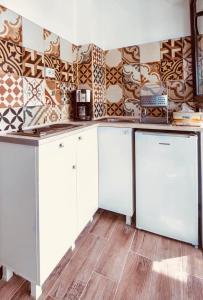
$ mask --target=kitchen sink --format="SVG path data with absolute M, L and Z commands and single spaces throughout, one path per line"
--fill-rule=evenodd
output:
M 137 122 L 137 120 L 129 118 L 130 119 L 124 118 L 126 119 L 122 118 L 115 118 L 111 117 L 113 118 L 105 118 L 100 121 L 105 122 L 114 123 L 118 122 L 133 123 Z

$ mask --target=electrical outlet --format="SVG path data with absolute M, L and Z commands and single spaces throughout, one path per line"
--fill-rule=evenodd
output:
M 55 76 L 55 70 L 51 68 L 46 67 L 45 70 L 45 76 L 47 77 L 54 78 Z

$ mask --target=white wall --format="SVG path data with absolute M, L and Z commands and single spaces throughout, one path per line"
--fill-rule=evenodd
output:
M 83 44 L 93 42 L 104 49 L 108 49 L 155 41 L 183 36 L 190 34 L 189 9 L 189 0 L 14 0 L 0 0 L 1 4 L 15 11 L 46 28 L 77 44 Z
M 189 0 L 90 0 L 86 1 L 82 0 L 77 0 L 78 5 L 77 32 L 77 39 L 82 43 L 87 43 L 92 41 L 106 49 L 108 49 L 149 42 L 156 41 L 183 36 L 190 34 L 189 9 Z M 91 21 L 91 15 L 92 17 L 92 24 Z
M 48 29 L 66 39 L 73 43 L 76 43 L 76 0 L 0 0 L 0 4 L 4 5 L 5 7 L 9 8 L 32 21 L 43 27 Z

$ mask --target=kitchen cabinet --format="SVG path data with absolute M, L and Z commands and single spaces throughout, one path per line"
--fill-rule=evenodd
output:
M 126 223 L 130 225 L 134 210 L 133 165 L 133 132 L 131 128 L 99 127 L 98 131 L 99 153 L 99 207 L 108 210 L 126 215 Z
M 93 128 L 83 132 L 78 136 L 77 149 L 77 201 L 78 209 L 77 207 L 78 217 L 78 234 L 82 231 L 94 214 L 98 208 L 98 149 L 97 132 L 97 128 Z
M 74 243 L 77 236 L 91 219 L 98 206 L 98 168 L 97 129 L 93 128 L 79 134 L 66 135 L 62 138 L 59 137 L 54 141 L 35 146 L 8 143 L 0 142 L 0 209 L 1 213 L 0 224 L 0 265 L 4 265 L 4 278 L 8 279 L 13 271 L 31 282 L 32 295 L 36 298 L 40 295 L 42 285 L 51 272 L 66 252 Z

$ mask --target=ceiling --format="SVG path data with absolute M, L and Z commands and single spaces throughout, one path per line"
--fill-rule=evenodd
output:
M 109 49 L 160 40 L 188 35 L 190 33 L 189 16 L 189 0 L 94 0 L 7 0 L 0 0 L 0 4 L 12 9 L 25 17 L 71 41 L 76 44 L 83 44 L 92 42 L 105 49 Z

